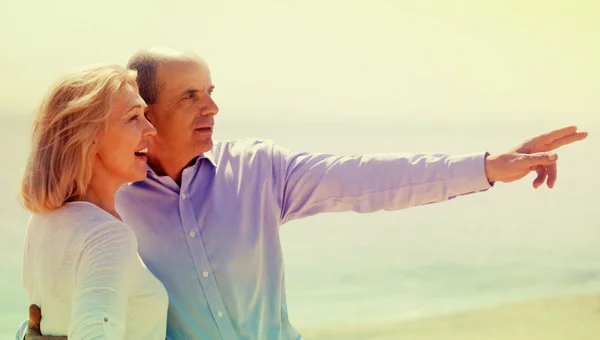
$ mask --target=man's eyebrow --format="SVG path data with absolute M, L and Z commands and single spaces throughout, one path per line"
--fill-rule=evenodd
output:
M 196 88 L 190 88 L 181 92 L 180 95 L 181 96 L 193 94 L 200 92 L 202 92 L 200 89 Z M 213 91 L 215 88 L 215 86 L 210 86 L 208 90 L 209 93 Z
M 182 91 L 180 95 L 182 96 L 185 95 L 196 94 L 194 93 L 200 92 L 200 90 L 195 88 L 189 88 L 191 89 L 187 89 L 183 91 Z

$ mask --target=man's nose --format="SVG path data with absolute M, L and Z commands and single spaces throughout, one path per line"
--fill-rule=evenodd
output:
M 214 116 L 218 114 L 219 110 L 219 109 L 217 105 L 213 99 L 209 96 L 208 97 L 207 95 L 205 104 L 202 111 L 201 112 L 202 115 L 209 116 Z

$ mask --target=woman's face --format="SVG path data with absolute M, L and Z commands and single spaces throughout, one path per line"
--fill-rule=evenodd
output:
M 120 91 L 114 103 L 109 117 L 108 126 L 99 143 L 94 172 L 99 171 L 99 166 L 111 182 L 122 184 L 129 182 L 134 182 L 142 180 L 146 177 L 146 155 L 149 137 L 156 134 L 156 130 L 145 117 L 144 112 L 146 105 L 135 89 L 127 83 Z

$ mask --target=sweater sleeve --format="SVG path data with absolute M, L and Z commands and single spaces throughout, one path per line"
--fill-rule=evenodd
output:
M 90 229 L 82 244 L 82 250 L 76 270 L 76 283 L 74 304 L 68 330 L 68 339 L 73 340 L 85 339 L 90 340 L 110 339 L 115 340 L 124 339 L 126 332 L 126 318 L 128 306 L 128 296 L 131 290 L 134 272 L 134 263 L 138 260 L 137 249 L 137 241 L 134 233 L 129 227 L 122 223 L 116 221 L 103 224 Z

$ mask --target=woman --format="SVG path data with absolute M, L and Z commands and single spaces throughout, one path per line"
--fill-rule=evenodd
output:
M 115 210 L 114 195 L 124 183 L 142 180 L 146 175 L 147 138 L 157 132 L 144 116 L 145 104 L 138 94 L 135 72 L 119 66 L 109 65 L 89 68 L 68 75 L 52 89 L 38 111 L 34 122 L 33 145 L 24 174 L 21 196 L 24 207 L 33 213 L 27 229 L 24 254 L 23 279 L 30 303 L 39 305 L 44 313 L 40 328 L 43 335 L 67 335 L 69 340 L 88 339 L 165 339 L 168 298 L 164 287 L 147 269 L 137 254 L 137 242 L 133 231 L 121 221 Z

